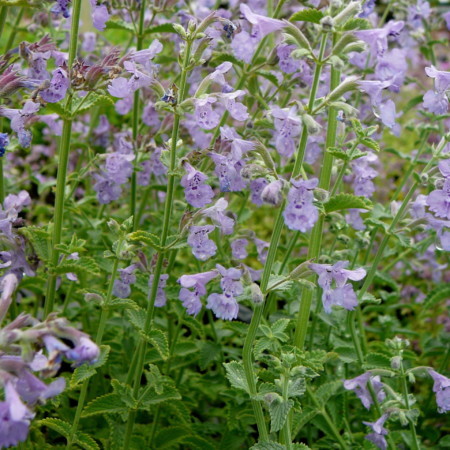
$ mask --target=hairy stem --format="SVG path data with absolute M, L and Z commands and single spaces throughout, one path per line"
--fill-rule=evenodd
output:
M 61 243 L 62 231 L 64 216 L 64 205 L 67 170 L 70 148 L 72 125 L 72 119 L 64 119 L 63 126 L 62 135 L 59 142 L 58 153 L 59 157 L 56 188 L 54 217 L 51 254 L 50 260 L 53 267 L 57 267 L 60 252 L 56 247 Z M 77 53 L 79 21 L 80 23 L 81 0 L 74 0 L 73 4 L 68 61 L 69 77 L 71 76 L 71 69 Z M 46 295 L 44 309 L 44 317 L 53 312 L 56 287 L 57 276 L 51 273 L 48 278 Z M 66 102 L 65 109 L 70 111 L 72 102 L 72 94 L 69 94 Z

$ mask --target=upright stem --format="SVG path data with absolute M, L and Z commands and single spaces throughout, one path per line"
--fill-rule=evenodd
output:
M 252 350 L 257 330 L 261 321 L 263 309 L 261 305 L 256 305 L 251 321 L 249 331 L 244 341 L 243 356 L 243 364 L 247 382 L 252 396 L 256 393 L 255 377 L 253 369 L 253 365 Z M 286 202 L 283 202 L 278 211 L 273 230 L 267 257 L 262 276 L 260 286 L 262 293 L 266 294 L 269 281 L 279 244 L 284 222 L 282 213 Z M 299 175 L 302 166 L 307 140 L 307 132 L 306 127 L 303 127 L 302 135 L 297 152 L 295 165 L 291 177 L 293 178 Z M 264 441 L 268 439 L 262 408 L 260 402 L 252 399 L 252 404 L 257 422 L 260 439 Z M 313 105 L 318 86 L 318 81 L 320 77 L 321 65 L 319 61 L 315 69 L 314 80 L 310 94 L 309 105 Z M 326 42 L 326 35 L 322 40 L 319 52 L 320 60 L 323 58 Z
M 54 219 L 52 240 L 51 259 L 52 266 L 56 267 L 58 263 L 59 251 L 56 247 L 61 243 L 62 230 L 64 215 L 64 204 L 67 170 L 69 156 L 72 124 L 72 119 L 64 119 L 62 134 L 59 144 L 58 151 L 59 158 L 56 189 Z M 73 6 L 70 38 L 68 62 L 69 78 L 71 75 L 71 69 L 77 53 L 79 23 L 80 19 L 81 4 L 81 0 L 73 0 Z M 44 308 L 44 317 L 53 311 L 56 287 L 57 276 L 51 273 L 48 278 L 46 298 Z M 73 94 L 69 93 L 65 107 L 70 112 Z
M 7 15 L 8 7 L 6 6 L 2 6 L 0 10 L 0 39 L 5 28 L 5 26 Z
M 408 391 L 406 379 L 406 376 L 402 362 L 400 366 L 401 374 L 401 381 L 404 400 L 406 408 L 410 411 L 410 406 L 408 396 Z M 412 442 L 412 450 L 419 450 L 420 448 L 416 431 L 415 425 L 412 419 L 408 418 L 409 423 L 412 436 L 413 437 Z
M 137 137 L 138 137 L 140 105 L 139 96 L 140 91 L 136 90 L 134 94 L 133 110 L 132 114 L 132 132 L 133 142 L 135 146 L 135 157 L 132 176 L 131 179 L 130 215 L 133 216 L 133 230 L 136 230 L 138 224 L 136 207 L 137 189 L 137 178 L 136 167 L 138 154 L 137 149 Z M 140 7 L 139 21 L 138 26 L 137 42 L 136 47 L 137 51 L 142 50 L 143 42 L 143 35 L 145 18 L 146 0 L 142 0 Z
M 103 305 L 96 337 L 96 344 L 100 345 L 102 341 L 108 314 L 108 305 L 112 297 L 113 288 L 116 277 L 119 261 L 119 260 L 115 258 L 104 306 Z M 90 380 L 90 378 L 84 381 L 81 387 L 76 411 L 66 449 L 69 450 L 73 444 L 81 416 L 85 401 Z
M 164 212 L 163 225 L 161 233 L 160 243 L 161 247 L 165 247 L 169 230 L 170 220 L 173 206 L 175 177 L 174 173 L 176 165 L 176 153 L 181 115 L 176 109 L 171 139 L 170 158 L 170 165 L 168 178 Z M 151 329 L 154 313 L 154 305 L 158 288 L 159 281 L 162 271 L 165 253 L 161 251 L 158 253 L 157 260 L 153 276 L 153 281 L 146 316 L 144 327 L 144 333 L 148 334 Z M 144 359 L 146 348 L 146 344 L 142 338 L 139 346 L 136 367 L 131 367 L 130 370 L 134 371 L 134 377 L 133 390 L 136 395 L 138 392 L 144 365 Z M 192 43 L 191 37 L 186 44 L 185 52 L 181 74 L 178 104 L 184 100 L 186 93 L 186 83 Z M 130 411 L 127 423 L 124 444 L 124 449 L 128 449 L 134 426 L 136 411 Z
M 303 349 L 307 332 L 313 293 L 311 289 L 303 289 L 294 337 L 294 345 L 301 349 Z M 324 220 L 324 216 L 320 215 L 311 233 L 307 259 L 317 259 L 320 255 Z M 319 188 L 329 191 L 333 160 L 333 156 L 329 153 L 325 151 L 321 170 L 319 178 Z M 337 126 L 337 108 L 330 107 L 328 115 L 328 125 L 325 146 L 325 150 L 335 145 Z M 330 88 L 330 92 L 339 85 L 340 79 L 340 71 L 332 67 L 331 71 Z M 333 41 L 337 40 L 335 35 Z

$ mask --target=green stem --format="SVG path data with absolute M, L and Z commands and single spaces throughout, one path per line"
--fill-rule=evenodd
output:
M 136 168 L 138 156 L 137 141 L 139 126 L 139 121 L 140 117 L 139 112 L 140 107 L 139 89 L 134 94 L 134 98 L 132 116 L 132 135 L 135 148 L 135 158 L 133 166 L 133 172 L 131 178 L 131 187 L 130 210 L 130 216 L 133 216 L 133 231 L 136 230 L 138 222 L 136 213 L 137 185 L 137 177 Z M 136 49 L 137 51 L 142 50 L 143 44 L 143 35 L 145 19 L 146 0 L 142 0 L 140 7 L 138 29 L 136 34 L 137 42 Z
M 171 138 L 170 159 L 170 165 L 168 178 L 164 212 L 163 225 L 161 233 L 160 243 L 161 247 L 165 247 L 168 235 L 174 197 L 174 189 L 175 177 L 174 173 L 176 165 L 176 155 L 177 145 L 180 123 L 180 113 L 175 110 L 175 115 Z M 154 314 L 154 305 L 155 301 L 164 260 L 165 252 L 158 252 L 157 260 L 153 276 L 153 281 L 146 316 L 144 327 L 144 334 L 148 334 L 152 325 Z M 180 103 L 185 99 L 187 83 L 186 83 L 192 43 L 190 38 L 186 44 L 185 53 L 182 68 L 178 103 Z M 129 369 L 134 371 L 134 379 L 133 390 L 136 395 L 140 386 L 140 381 L 144 366 L 144 359 L 146 348 L 146 343 L 142 342 L 139 347 L 139 352 L 135 367 Z M 128 449 L 134 427 L 134 423 L 136 416 L 136 411 L 130 411 L 128 418 L 124 442 L 124 449 Z
M 408 391 L 406 379 L 406 376 L 402 362 L 400 366 L 401 376 L 401 381 L 404 400 L 406 408 L 410 411 L 410 406 L 408 396 Z M 413 437 L 412 442 L 412 450 L 420 450 L 420 446 L 418 440 L 415 425 L 412 419 L 408 418 L 409 423 L 412 436 Z
M 64 215 L 64 205 L 67 170 L 70 148 L 72 125 L 72 119 L 64 119 L 62 134 L 59 144 L 58 153 L 59 157 L 56 188 L 54 219 L 52 238 L 51 264 L 54 268 L 58 265 L 59 251 L 56 247 L 61 243 L 62 231 Z M 73 5 L 69 49 L 68 64 L 69 76 L 71 76 L 71 69 L 77 53 L 79 22 L 80 22 L 81 0 L 74 0 Z M 51 273 L 48 277 L 46 297 L 44 307 L 44 317 L 53 312 L 56 287 L 57 276 Z M 72 94 L 69 94 L 66 102 L 65 109 L 70 111 L 72 102 Z
M 115 258 L 108 289 L 104 305 L 102 305 L 102 310 L 99 323 L 95 342 L 99 346 L 102 341 L 108 314 L 108 305 L 112 297 L 113 288 L 116 277 L 119 261 L 119 260 Z M 90 379 L 86 379 L 83 383 L 81 387 L 76 411 L 66 449 L 69 450 L 74 442 L 74 440 L 78 427 L 82 412 L 85 402 Z
M 18 27 L 22 18 L 25 9 L 26 8 L 22 7 L 17 15 L 15 22 L 13 26 L 7 42 L 6 46 L 4 50 L 4 53 L 6 53 L 11 49 L 12 45 L 13 45 L 17 30 Z
M 292 450 L 291 422 L 291 416 L 290 412 L 287 416 L 286 421 L 283 427 L 282 432 L 283 437 L 285 446 L 287 450 Z M 289 374 L 283 374 L 282 394 L 284 402 L 288 401 Z
M 345 161 L 342 165 L 335 182 L 332 190 L 330 194 L 330 197 L 334 196 L 337 192 L 339 188 L 346 170 L 347 170 L 349 164 L 349 160 L 350 162 L 353 155 L 353 154 L 356 149 L 359 142 L 357 139 L 354 144 L 350 150 L 348 156 L 348 160 Z
M 7 15 L 8 7 L 6 6 L 2 6 L 0 10 L 0 40 L 5 27 L 5 26 Z
M 303 350 L 306 336 L 312 301 L 313 291 L 309 289 L 303 289 L 298 315 L 296 327 L 294 335 L 294 345 Z M 312 259 L 317 260 L 320 255 L 324 220 L 324 216 L 321 215 L 313 228 L 311 233 L 307 259 Z M 319 178 L 319 188 L 329 191 L 333 160 L 333 156 L 329 153 L 325 151 L 321 170 Z M 330 107 L 328 115 L 328 125 L 325 146 L 325 150 L 335 145 L 337 126 L 337 108 Z M 340 71 L 334 68 L 331 69 L 330 88 L 330 92 L 339 85 L 340 79 Z M 333 36 L 333 43 L 337 37 Z

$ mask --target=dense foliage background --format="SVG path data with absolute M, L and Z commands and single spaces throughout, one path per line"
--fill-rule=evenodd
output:
M 449 314 L 450 296 L 450 117 L 448 113 L 450 6 L 434 1 L 226 1 L 66 0 L 48 1 L 0 0 L 0 317 L 3 327 L 0 331 L 0 447 L 112 449 L 153 448 L 211 449 L 396 448 L 450 448 Z

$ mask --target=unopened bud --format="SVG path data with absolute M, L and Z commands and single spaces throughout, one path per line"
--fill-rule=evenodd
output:
M 254 304 L 259 304 L 263 303 L 264 299 L 264 295 L 261 290 L 259 286 L 255 283 L 252 283 L 250 287 L 252 300 Z
M 295 41 L 297 45 L 301 48 L 307 49 L 310 54 L 312 51 L 311 45 L 306 37 L 300 30 L 300 29 L 290 22 L 283 20 L 285 24 L 284 31 L 287 35 L 291 36 Z
M 345 24 L 348 20 L 349 19 L 354 17 L 360 13 L 362 9 L 361 6 L 361 2 L 359 1 L 351 1 L 339 14 L 334 17 L 334 22 L 336 26 L 339 26 Z
M 310 263 L 311 265 L 311 260 L 307 260 L 299 265 L 289 274 L 288 278 L 292 280 L 297 280 L 304 277 L 304 275 L 310 271 L 309 268 Z
M 390 361 L 392 370 L 393 369 L 396 370 L 400 369 L 402 361 L 402 360 L 401 356 L 394 356 L 396 357 L 392 357 Z
M 357 80 L 360 78 L 355 76 L 350 76 L 343 80 L 343 82 L 332 91 L 329 93 L 327 97 L 329 101 L 336 101 L 340 99 L 345 93 L 357 89 Z
M 333 30 L 334 24 L 333 18 L 332 18 L 329 16 L 324 16 L 320 21 L 323 31 L 328 32 Z
M 321 126 L 318 122 L 314 120 L 312 116 L 307 114 L 303 114 L 305 115 L 302 115 L 303 124 L 306 126 L 308 133 L 312 135 L 315 134 L 319 133 L 322 127 Z
M 113 219 L 110 219 L 107 223 L 108 228 L 114 233 L 118 233 L 120 229 L 120 224 L 119 226 L 118 222 Z
M 218 15 L 217 17 L 216 11 L 212 11 L 207 17 L 205 17 L 199 25 L 197 29 L 197 37 L 199 33 L 203 33 L 209 26 L 217 20 L 218 20 Z
M 188 31 L 192 33 L 196 30 L 197 26 L 197 25 L 195 21 L 195 20 L 190 19 L 192 20 L 189 20 L 188 25 Z
M 182 25 L 175 23 L 174 22 L 173 27 L 174 29 L 179 36 L 183 38 L 182 39 L 186 40 L 187 36 L 186 30 L 184 29 Z

